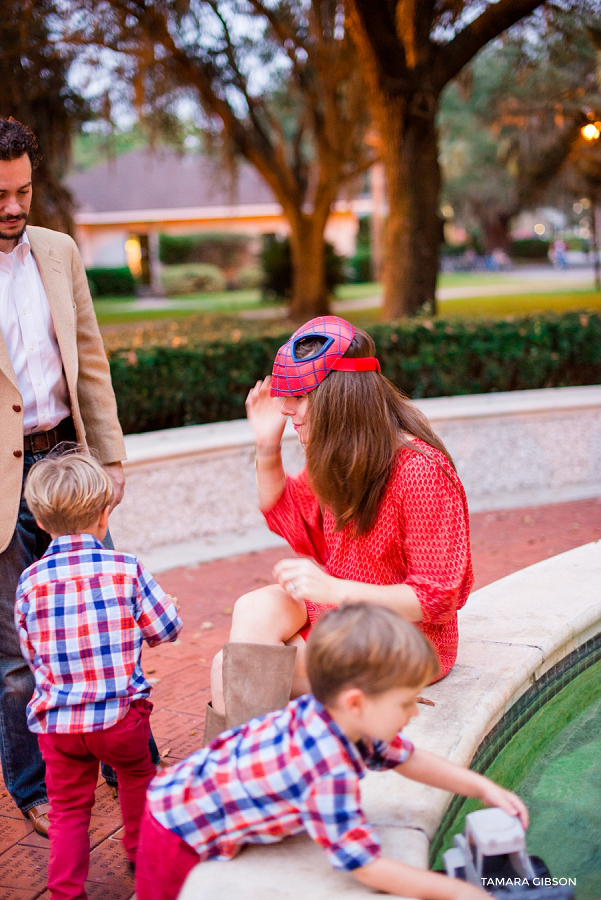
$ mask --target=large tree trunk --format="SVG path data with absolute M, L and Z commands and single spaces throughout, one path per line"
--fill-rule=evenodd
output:
M 503 213 L 499 213 L 495 216 L 481 216 L 480 220 L 483 236 L 484 250 L 488 255 L 497 249 L 501 249 L 508 253 L 510 245 L 509 224 L 511 219 L 511 215 Z
M 414 314 L 425 308 L 435 312 L 435 293 L 438 270 L 439 250 L 442 239 L 442 222 L 439 211 L 439 198 L 441 179 L 437 148 L 437 137 L 434 119 L 434 100 L 427 105 L 431 108 L 410 112 L 415 102 L 408 104 L 404 98 L 398 98 L 393 102 L 387 102 L 379 121 L 388 190 L 389 205 L 383 285 L 383 318 L 388 320 Z
M 54 174 L 43 160 L 33 175 L 33 183 L 32 202 L 29 219 L 30 224 L 44 227 L 69 234 L 74 238 L 75 232 L 75 225 L 73 213 L 73 199 L 68 189 L 58 181 Z
M 324 235 L 326 219 L 314 213 L 290 218 L 291 226 L 290 240 L 292 264 L 292 292 L 289 313 L 290 317 L 296 321 L 303 322 L 317 316 L 329 314 L 329 301 L 325 278 L 324 251 Z

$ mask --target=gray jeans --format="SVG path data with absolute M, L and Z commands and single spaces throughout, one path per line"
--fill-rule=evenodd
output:
M 15 594 L 21 572 L 44 554 L 51 537 L 38 527 L 22 495 L 16 528 L 8 547 L 0 556 L 0 755 L 5 785 L 18 808 L 25 813 L 30 808 L 46 801 L 45 768 L 38 746 L 37 736 L 29 731 L 26 721 L 26 708 L 34 689 L 34 679 L 27 663 L 22 657 L 14 619 Z M 23 485 L 31 466 L 47 453 L 24 453 Z

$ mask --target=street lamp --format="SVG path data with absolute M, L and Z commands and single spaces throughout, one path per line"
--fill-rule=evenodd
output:
M 596 123 L 589 123 L 581 128 L 581 133 L 587 141 L 592 141 L 596 140 L 601 136 L 601 132 Z

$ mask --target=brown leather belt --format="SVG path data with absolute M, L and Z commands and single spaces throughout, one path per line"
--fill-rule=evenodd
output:
M 68 441 L 76 441 L 76 434 L 73 419 L 69 416 L 61 421 L 56 427 L 45 431 L 24 435 L 24 451 L 27 453 L 40 453 L 51 449 L 61 442 Z

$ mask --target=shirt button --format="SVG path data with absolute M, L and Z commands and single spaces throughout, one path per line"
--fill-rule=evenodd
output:
M 25 315 L 27 311 L 25 307 L 22 311 L 23 315 Z
M 41 385 L 41 381 L 39 379 L 37 382 L 37 386 L 40 386 Z
M 31 350 L 34 350 L 35 349 L 35 345 L 33 344 L 31 344 L 30 347 Z
M 20 458 L 23 454 L 22 450 L 16 450 L 14 451 L 13 452 L 13 456 L 17 458 Z
M 47 417 L 47 415 L 46 414 L 42 414 L 41 418 L 44 419 L 48 418 Z
M 13 404 L 12 408 L 16 413 L 21 412 L 21 406 L 17 404 Z

